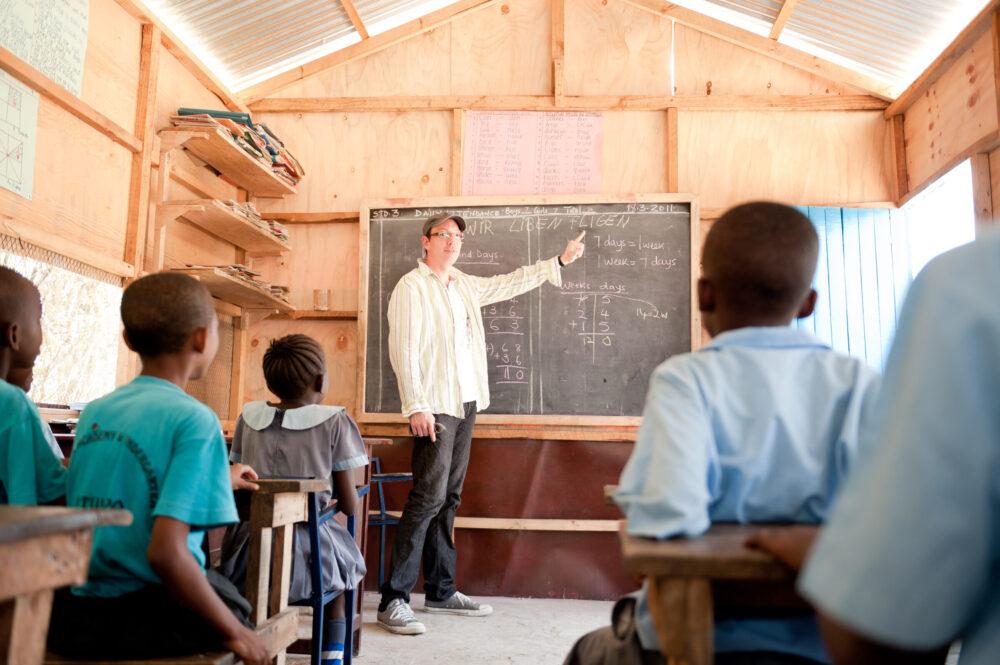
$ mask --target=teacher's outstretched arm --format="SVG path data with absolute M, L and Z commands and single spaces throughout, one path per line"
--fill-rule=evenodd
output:
M 576 238 L 568 241 L 566 248 L 560 258 L 561 264 L 565 266 L 571 263 L 580 257 L 584 251 L 584 245 L 582 241 L 587 231 L 583 230 Z

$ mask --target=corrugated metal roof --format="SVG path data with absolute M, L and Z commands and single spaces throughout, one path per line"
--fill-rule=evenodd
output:
M 362 40 L 340 0 L 146 0 L 146 4 L 233 90 L 238 90 Z M 903 90 L 973 18 L 989 0 L 796 0 L 777 41 L 847 67 Z M 675 3 L 762 35 L 768 36 L 786 0 L 670 0 Z M 354 7 L 369 35 L 374 35 L 452 3 L 454 0 L 355 0 Z

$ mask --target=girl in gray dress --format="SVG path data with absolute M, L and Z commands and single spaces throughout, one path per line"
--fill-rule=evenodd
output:
M 306 335 L 296 334 L 273 340 L 263 358 L 263 370 L 268 389 L 278 397 L 278 402 L 257 401 L 246 404 L 236 424 L 230 458 L 232 462 L 250 464 L 261 477 L 331 477 L 333 491 L 323 492 L 319 498 L 321 510 L 336 496 L 339 511 L 351 516 L 359 504 L 352 469 L 369 464 L 358 428 L 342 407 L 319 404 L 328 389 L 329 378 L 323 350 L 316 341 Z M 355 541 L 340 523 L 332 519 L 322 525 L 320 535 L 323 575 L 326 591 L 342 591 L 356 587 L 366 572 L 363 557 Z M 323 642 L 323 665 L 340 665 L 346 628 L 344 597 L 340 594 L 326 606 Z M 311 593 L 309 560 L 311 556 L 307 525 L 298 523 L 295 528 L 289 601 L 306 599 Z M 245 523 L 228 530 L 223 547 L 223 572 L 238 582 L 245 583 L 249 526 Z

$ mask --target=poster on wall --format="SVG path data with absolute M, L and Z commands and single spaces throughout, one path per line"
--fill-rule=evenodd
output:
M 38 108 L 38 93 L 19 82 L 0 69 L 0 186 L 16 193 L 28 199 L 32 199 L 35 144 Z
M 3 10 L 0 14 L 0 45 L 78 97 L 81 92 L 86 51 L 89 14 L 89 0 L 2 0 Z
M 602 113 L 574 112 L 468 111 L 465 119 L 462 195 L 576 194 L 601 192 L 602 173 L 603 117 Z

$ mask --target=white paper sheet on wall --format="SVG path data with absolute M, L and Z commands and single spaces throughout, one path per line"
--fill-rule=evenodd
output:
M 38 70 L 76 96 L 80 96 L 81 92 L 86 51 L 89 14 L 89 0 L 3 0 L 0 4 L 4 9 L 0 14 L 0 45 Z
M 16 193 L 28 199 L 32 199 L 34 162 L 38 107 L 38 93 L 17 81 L 0 69 L 0 186 Z
M 603 118 L 601 113 L 569 112 L 468 111 L 466 115 L 462 179 L 462 195 L 502 195 L 525 194 L 601 193 L 602 174 Z

